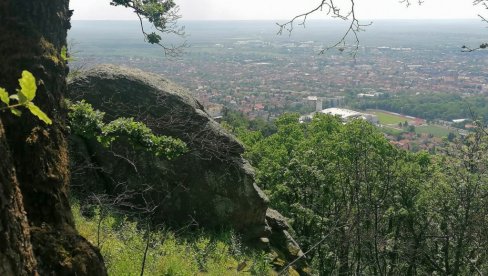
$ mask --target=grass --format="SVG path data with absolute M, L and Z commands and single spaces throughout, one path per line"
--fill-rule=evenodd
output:
M 380 123 L 381 124 L 386 125 L 390 125 L 394 124 L 396 125 L 401 122 L 402 123 L 406 121 L 410 121 L 413 120 L 404 116 L 392 114 L 391 113 L 378 110 L 373 110 L 369 111 L 369 110 L 366 112 L 373 114 L 377 116 Z
M 455 132 L 445 127 L 436 125 L 430 125 L 428 126 L 419 126 L 415 128 L 416 133 L 423 133 L 432 134 L 433 136 L 440 137 L 447 137 L 450 132 Z
M 79 204 L 73 204 L 73 213 L 79 233 L 100 249 L 105 261 L 109 275 L 140 275 L 145 247 L 149 244 L 144 275 L 180 276 L 195 275 L 274 275 L 267 257 L 264 252 L 250 251 L 242 247 L 239 237 L 232 232 L 227 232 L 212 235 L 201 232 L 187 237 L 180 236 L 171 231 L 153 231 L 148 233 L 134 222 L 129 221 L 125 218 L 109 215 L 100 220 L 99 211 L 93 217 L 87 218 L 81 215 Z M 238 266 L 246 264 L 244 269 L 238 270 Z M 149 243 L 146 241 L 149 236 Z
M 399 129 L 386 126 L 382 126 L 384 127 L 380 127 L 381 132 L 385 133 L 386 134 L 392 135 L 394 136 L 402 134 L 404 131 L 403 129 Z

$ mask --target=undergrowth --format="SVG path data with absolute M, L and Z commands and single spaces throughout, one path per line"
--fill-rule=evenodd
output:
M 130 221 L 123 217 L 112 215 L 104 216 L 102 220 L 98 211 L 90 219 L 82 215 L 78 204 L 73 204 L 73 212 L 77 228 L 79 233 L 100 249 L 105 261 L 109 275 L 140 275 L 145 249 L 148 244 L 146 260 L 144 268 L 144 275 L 182 276 L 193 275 L 273 275 L 271 267 L 265 253 L 250 250 L 245 248 L 236 234 L 231 231 L 215 234 L 201 232 L 188 234 L 177 234 L 173 231 L 166 230 L 152 231 L 148 234 L 144 227 L 138 227 L 137 223 Z

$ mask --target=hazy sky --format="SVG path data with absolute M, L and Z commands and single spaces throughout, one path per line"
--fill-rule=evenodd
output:
M 183 20 L 233 20 L 276 19 L 287 19 L 299 13 L 310 9 L 318 4 L 320 0 L 174 0 L 180 7 Z M 423 19 L 476 18 L 478 14 L 484 12 L 482 7 L 472 7 L 472 0 L 426 0 L 422 6 L 413 5 L 407 8 L 396 0 L 356 0 L 357 14 L 361 19 Z M 110 0 L 71 0 L 71 8 L 75 10 L 73 20 L 136 19 L 135 15 L 123 7 L 113 7 L 109 5 Z M 313 19 L 327 18 L 324 13 L 313 15 Z M 337 4 L 350 2 L 347 0 L 335 0 Z

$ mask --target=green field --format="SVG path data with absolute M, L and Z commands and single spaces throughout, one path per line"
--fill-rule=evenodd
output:
M 382 132 L 386 134 L 396 136 L 401 134 L 405 131 L 404 130 L 391 127 L 385 126 L 379 128 L 381 131 Z
M 455 131 L 447 129 L 446 127 L 435 125 L 431 125 L 427 126 L 420 126 L 415 128 L 416 133 L 424 133 L 431 134 L 437 137 L 447 137 L 450 132 L 455 132 Z
M 401 122 L 402 123 L 406 121 L 410 121 L 412 120 L 404 116 L 399 115 L 395 115 L 390 113 L 378 110 L 368 110 L 367 112 L 371 114 L 373 114 L 377 116 L 380 123 L 380 124 L 387 125 L 395 124 L 396 125 Z

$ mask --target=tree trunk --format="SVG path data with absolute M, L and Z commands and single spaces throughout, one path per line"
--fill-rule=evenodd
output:
M 3 159 L 0 163 L 0 256 L 0 275 L 34 275 L 36 263 L 31 246 L 29 228 L 23 206 L 22 197 L 18 183 L 12 163 L 13 163 L 7 143 L 3 126 L 0 120 L 0 155 Z
M 62 47 L 66 45 L 66 37 L 71 13 L 68 8 L 68 0 L 0 0 L 0 87 L 6 88 L 11 94 L 18 86 L 18 80 L 23 70 L 29 70 L 36 78 L 38 86 L 37 95 L 34 101 L 53 121 L 53 125 L 47 126 L 36 118 L 26 112 L 19 118 L 7 112 L 0 113 L 0 122 L 4 126 L 0 133 L 0 142 L 5 144 L 0 150 L 3 164 L 0 168 L 0 228 L 2 237 L 0 237 L 0 274 L 4 275 L 1 270 L 3 265 L 2 253 L 13 262 L 17 258 L 23 261 L 4 274 L 27 275 L 35 273 L 36 269 L 42 275 L 106 275 L 102 258 L 99 251 L 76 233 L 67 195 L 69 179 L 67 143 L 65 139 L 66 129 L 64 123 L 63 95 L 66 91 L 66 80 L 67 67 L 60 55 Z M 3 247 L 5 232 L 15 239 L 6 239 Z M 30 235 L 34 255 L 28 241 Z M 12 217 L 17 216 L 16 223 L 12 223 Z M 11 160 L 5 160 L 4 156 L 10 156 Z M 32 255 L 38 261 L 36 266 Z M 11 202 L 15 204 L 2 207 Z M 24 241 L 21 247 L 18 241 Z

